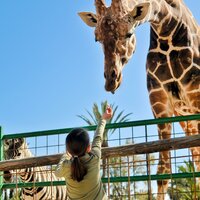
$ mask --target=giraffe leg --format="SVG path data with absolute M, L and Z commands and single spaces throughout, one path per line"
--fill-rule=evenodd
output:
M 164 151 L 159 153 L 159 160 L 157 172 L 159 174 L 170 174 L 171 172 L 171 166 L 170 151 Z M 164 200 L 167 192 L 169 180 L 159 180 L 157 183 L 158 189 L 157 200 Z M 159 137 L 159 139 L 167 139 L 171 137 L 171 124 L 167 123 L 169 124 L 164 124 L 158 125 Z
M 153 91 L 154 90 L 150 91 L 149 95 L 150 101 L 152 108 L 153 113 L 155 117 L 155 118 L 159 118 L 170 117 L 173 115 L 174 111 L 171 104 L 165 91 L 161 88 L 161 89 Z M 167 173 L 167 174 L 171 173 L 171 168 L 170 151 L 164 151 L 159 153 L 159 161 L 157 171 L 158 174 L 162 174 Z M 161 180 L 157 181 L 157 200 L 164 200 L 167 192 L 169 180 Z M 171 123 L 166 123 L 164 124 L 158 124 L 158 128 L 159 138 L 160 140 L 165 139 L 169 139 L 171 136 Z

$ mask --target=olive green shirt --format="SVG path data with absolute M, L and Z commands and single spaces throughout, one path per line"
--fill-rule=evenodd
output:
M 90 153 L 87 153 L 83 156 L 79 158 L 86 166 L 87 168 L 87 173 L 84 177 L 82 181 L 78 182 L 72 179 L 71 176 L 71 156 L 67 153 L 63 155 L 59 163 L 56 168 L 55 175 L 59 177 L 64 177 L 66 181 L 67 189 L 67 194 L 70 200 L 107 200 L 107 197 L 104 191 L 103 186 L 101 180 L 100 172 L 101 152 L 101 147 L 104 129 L 105 129 L 106 122 L 107 121 L 102 119 L 99 123 L 93 139 L 91 151 Z

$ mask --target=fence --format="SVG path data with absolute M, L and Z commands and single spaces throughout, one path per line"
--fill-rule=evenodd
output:
M 191 155 L 188 149 L 190 147 L 200 146 L 200 135 L 186 137 L 177 122 L 183 121 L 200 120 L 200 115 L 193 115 L 191 116 L 178 117 L 137 121 L 114 124 L 107 124 L 106 129 L 115 131 L 112 135 L 108 135 L 108 147 L 102 149 L 102 164 L 101 168 L 102 180 L 105 189 L 110 199 L 135 199 L 139 200 L 146 199 L 156 199 L 157 186 L 156 181 L 169 179 L 170 181 L 167 198 L 174 199 L 200 199 L 200 191 L 195 178 L 200 176 L 200 172 L 195 172 L 192 161 Z M 51 180 L 39 182 L 34 180 L 25 183 L 19 178 L 21 173 L 19 169 L 24 168 L 25 169 L 38 166 L 47 166 L 41 170 L 40 168 L 34 171 L 35 174 L 48 174 L 52 175 L 55 167 L 65 149 L 64 143 L 66 135 L 72 128 L 63 129 L 25 133 L 9 134 L 5 135 L 1 134 L 1 159 L 3 159 L 3 141 L 10 139 L 21 138 L 26 138 L 26 143 L 30 144 L 23 149 L 24 153 L 29 150 L 34 157 L 17 160 L 3 161 L 0 162 L 0 171 L 6 171 L 11 170 L 15 178 L 15 183 L 3 183 L 3 178 L 1 173 L 1 199 L 6 199 L 9 192 L 14 191 L 15 200 L 20 196 L 23 188 L 35 188 L 35 192 L 40 187 L 44 187 L 53 188 L 58 185 L 66 185 L 63 180 Z M 156 174 L 158 159 L 158 152 L 171 149 L 171 174 Z M 158 141 L 157 124 L 162 124 L 164 123 L 173 123 L 172 135 L 172 139 Z M 89 126 L 85 127 L 92 137 L 96 126 Z M 37 195 L 36 197 L 31 199 L 37 199 Z

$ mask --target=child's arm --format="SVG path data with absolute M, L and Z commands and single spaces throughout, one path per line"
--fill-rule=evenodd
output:
M 92 149 L 99 158 L 101 157 L 101 146 L 103 139 L 103 134 L 105 129 L 106 121 L 107 120 L 111 118 L 112 116 L 112 109 L 109 107 L 107 107 L 105 112 L 102 116 L 102 119 L 100 120 L 96 130 L 92 144 Z
M 101 157 L 101 146 L 103 139 L 103 134 L 105 129 L 106 121 L 105 119 L 102 119 L 100 120 L 95 133 L 92 144 L 92 149 L 99 158 Z
M 56 167 L 55 171 L 55 175 L 58 177 L 64 177 L 66 173 L 66 169 L 65 164 L 69 161 L 71 156 L 70 155 L 69 153 L 64 153 L 62 156 L 60 161 Z

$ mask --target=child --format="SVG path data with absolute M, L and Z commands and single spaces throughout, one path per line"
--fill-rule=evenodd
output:
M 64 177 L 66 181 L 67 187 L 67 194 L 70 200 L 76 199 L 77 200 L 107 200 L 106 194 L 105 194 L 101 180 L 100 173 L 101 149 L 101 145 L 103 136 L 104 128 L 105 130 L 106 121 L 112 117 L 112 109 L 109 107 L 107 107 L 105 112 L 102 116 L 102 118 L 99 122 L 92 144 L 92 147 L 90 147 L 89 135 L 84 129 L 78 128 L 74 129 L 67 135 L 66 140 L 66 154 L 64 154 L 56 168 L 55 174 L 59 177 Z

